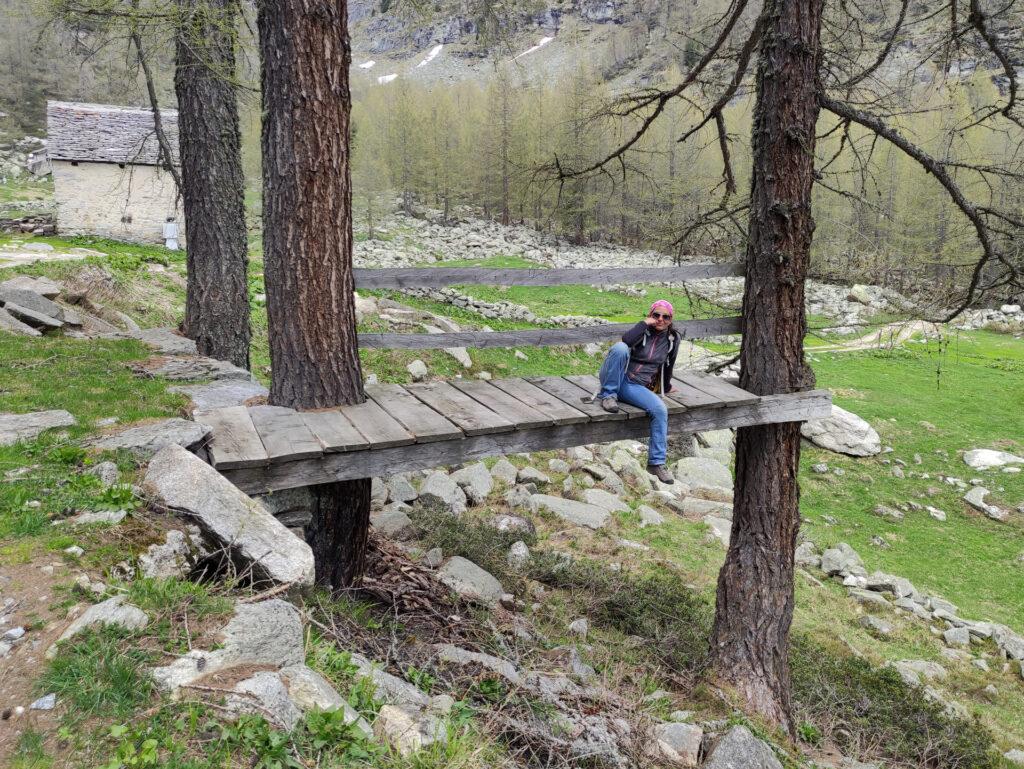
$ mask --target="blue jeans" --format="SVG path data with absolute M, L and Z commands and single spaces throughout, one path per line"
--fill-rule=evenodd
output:
M 648 464 L 657 466 L 665 464 L 667 449 L 667 409 L 660 396 L 643 386 L 631 381 L 626 374 L 630 353 L 628 346 L 620 341 L 611 347 L 600 369 L 599 376 L 601 387 L 599 398 L 612 396 L 625 403 L 641 408 L 649 415 L 651 431 L 649 445 Z

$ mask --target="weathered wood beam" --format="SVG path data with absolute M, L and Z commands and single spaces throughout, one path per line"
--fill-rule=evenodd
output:
M 744 264 L 731 262 L 714 264 L 692 264 L 668 267 L 575 269 L 571 268 L 541 269 L 453 268 L 356 268 L 354 272 L 357 289 L 444 287 L 454 285 L 496 285 L 547 286 L 577 284 L 592 285 L 634 283 L 682 282 L 690 280 L 744 275 Z
M 487 434 L 456 440 L 326 455 L 319 459 L 295 461 L 263 468 L 243 468 L 223 471 L 224 475 L 246 493 L 255 494 L 336 481 L 377 476 L 476 460 L 484 457 L 522 452 L 539 451 L 646 436 L 649 428 L 646 419 L 591 422 Z M 800 421 L 828 416 L 831 412 L 831 395 L 826 389 L 805 392 L 761 397 L 756 403 L 725 408 L 697 408 L 669 415 L 669 431 L 686 433 L 761 424 Z
M 578 345 L 619 337 L 635 323 L 606 324 L 576 328 L 528 329 L 500 332 L 463 332 L 432 334 L 372 333 L 359 334 L 359 347 L 364 348 L 403 349 L 437 349 L 458 347 L 485 348 L 533 346 Z M 673 325 L 681 334 L 684 339 L 698 339 L 740 333 L 741 327 L 741 317 L 727 317 L 676 321 Z

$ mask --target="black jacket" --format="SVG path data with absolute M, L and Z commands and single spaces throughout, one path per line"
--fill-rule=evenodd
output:
M 674 366 L 681 340 L 681 334 L 670 327 L 669 332 L 669 348 L 667 357 L 660 369 L 659 374 L 652 389 L 659 393 L 670 393 Z M 633 328 L 626 331 L 622 336 L 622 341 L 629 347 L 631 351 L 646 344 L 649 340 L 653 330 L 643 321 L 639 321 Z

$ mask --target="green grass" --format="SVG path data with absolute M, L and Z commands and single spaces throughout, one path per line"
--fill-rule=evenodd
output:
M 116 416 L 122 424 L 152 417 L 174 416 L 185 402 L 182 396 L 166 393 L 167 382 L 134 377 L 126 364 L 149 356 L 148 350 L 139 343 L 128 341 L 16 337 L 0 333 L 0 411 L 17 413 L 53 409 L 66 409 L 78 420 L 76 426 L 45 432 L 37 440 L 0 447 L 0 474 L 27 467 L 32 468 L 25 474 L 0 483 L 0 542 L 14 536 L 38 534 L 49 531 L 49 520 L 67 511 L 91 509 L 123 509 L 126 500 L 120 490 L 104 490 L 96 478 L 79 472 L 95 460 L 76 443 L 97 431 L 96 419 Z M 124 456 L 118 460 L 123 469 L 130 469 L 132 462 Z
M 1024 630 L 1024 567 L 1016 560 L 1024 550 L 1024 528 L 1020 514 L 1011 515 L 1010 523 L 996 523 L 969 509 L 961 499 L 963 493 L 937 479 L 940 473 L 964 479 L 979 477 L 994 494 L 991 499 L 1010 509 L 1024 501 L 1024 476 L 970 469 L 957 453 L 974 448 L 998 448 L 1024 454 L 1024 345 L 1011 337 L 975 331 L 947 344 L 911 344 L 891 352 L 849 353 L 823 356 L 815 365 L 819 385 L 834 389 L 836 402 L 871 422 L 894 451 L 875 458 L 854 460 L 812 448 L 803 453 L 801 509 L 810 522 L 804 529 L 822 547 L 846 540 L 862 555 L 868 570 L 878 569 L 908 577 L 920 590 L 936 592 L 957 604 L 965 617 L 996 620 Z M 946 523 L 935 521 L 925 512 L 908 512 L 903 522 L 888 522 L 871 512 L 875 505 L 911 501 L 936 507 L 948 513 Z M 906 473 L 929 473 L 930 479 L 893 477 L 883 459 L 907 461 Z M 842 477 L 809 473 L 810 464 L 823 461 L 846 472 Z M 883 549 L 871 544 L 872 536 L 882 535 L 891 546 Z M 838 520 L 834 526 L 826 525 L 825 514 Z M 913 454 L 920 454 L 922 465 L 914 464 Z M 933 423 L 934 431 L 922 426 L 921 421 Z

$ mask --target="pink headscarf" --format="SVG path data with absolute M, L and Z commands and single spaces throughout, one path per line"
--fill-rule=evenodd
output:
M 664 313 L 674 316 L 674 309 L 672 304 L 666 300 L 661 299 L 654 302 L 649 309 L 649 314 L 659 309 Z

